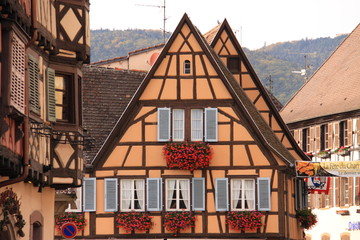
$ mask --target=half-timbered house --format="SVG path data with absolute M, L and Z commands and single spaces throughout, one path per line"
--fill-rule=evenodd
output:
M 226 22 L 213 40 L 211 47 L 185 14 L 153 66 L 139 86 L 103 145 L 87 168 L 83 189 L 83 208 L 88 224 L 82 233 L 83 239 L 119 239 L 123 238 L 140 239 L 148 238 L 161 239 L 177 238 L 188 239 L 303 239 L 303 233 L 295 217 L 296 208 L 301 208 L 304 203 L 300 189 L 302 182 L 295 181 L 294 162 L 306 157 L 291 138 L 286 128 L 256 76 L 245 56 L 240 54 L 241 46 L 232 40 L 231 30 Z M 232 66 L 242 69 L 231 73 L 227 64 L 227 55 L 218 49 L 229 48 L 228 56 L 238 58 Z M 234 229 L 231 224 L 236 216 L 245 220 L 246 224 Z M 176 221 L 173 216 L 184 217 L 183 221 Z M 151 228 L 145 224 L 151 220 Z M 224 46 L 218 48 L 218 41 Z
M 0 2 L 1 19 L 0 24 L 0 90 L 0 236 L 1 240 L 28 239 L 54 239 L 54 212 L 67 207 L 68 202 L 55 206 L 56 198 L 55 190 L 81 186 L 83 165 L 82 158 L 81 98 L 82 64 L 89 62 L 89 0 L 5 0 Z M 7 208 L 13 206 L 12 211 Z M 10 201 L 13 205 L 8 205 Z
M 329 162 L 358 161 L 360 157 L 360 94 L 359 89 L 360 75 L 358 64 L 360 57 L 360 25 L 358 25 L 314 74 L 288 102 L 281 112 L 282 117 L 294 134 L 294 138 L 302 149 L 315 162 Z M 307 232 L 307 239 L 333 239 L 344 240 L 360 238 L 359 223 L 360 186 L 359 169 L 354 168 L 347 173 L 349 177 L 339 177 L 323 178 L 322 183 L 328 187 L 316 191 L 309 189 L 312 193 L 309 197 L 309 205 L 317 215 L 319 220 L 318 224 Z

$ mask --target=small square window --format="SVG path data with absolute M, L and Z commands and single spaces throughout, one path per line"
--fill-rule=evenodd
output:
M 227 66 L 230 72 L 233 73 L 240 73 L 240 59 L 237 57 L 231 57 L 227 59 Z

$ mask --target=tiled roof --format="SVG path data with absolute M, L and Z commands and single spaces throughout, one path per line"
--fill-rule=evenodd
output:
M 86 148 L 84 152 L 84 157 L 87 162 L 90 162 L 94 157 L 102 145 L 131 99 L 136 90 L 145 76 L 144 72 L 124 70 L 118 70 L 92 66 L 83 66 L 83 126 L 86 130 Z
M 353 31 L 339 46 L 317 71 L 289 101 L 284 107 L 281 112 L 282 117 L 286 123 L 292 123 L 340 113 L 348 112 L 360 109 L 360 69 L 359 65 L 360 61 L 360 24 Z
M 217 26 L 210 30 L 206 33 L 203 36 L 208 44 L 210 45 L 220 28 L 222 24 L 221 23 L 217 25 Z

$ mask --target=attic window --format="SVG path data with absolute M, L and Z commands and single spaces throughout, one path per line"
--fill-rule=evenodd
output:
M 191 64 L 189 60 L 185 60 L 184 63 L 184 74 L 190 74 L 191 72 Z
M 240 73 L 240 61 L 239 57 L 230 57 L 229 59 L 228 57 L 227 66 L 228 68 L 231 73 Z

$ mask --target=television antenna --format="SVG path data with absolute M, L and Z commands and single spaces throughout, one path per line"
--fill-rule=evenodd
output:
M 308 65 L 307 62 L 307 55 L 316 55 L 316 52 L 312 53 L 289 53 L 292 54 L 304 54 L 304 68 L 303 68 L 299 71 L 292 71 L 292 73 L 298 73 L 302 76 L 304 76 L 304 81 L 308 80 L 307 79 L 307 69 L 311 69 L 313 67 L 312 65 Z
M 156 5 L 140 4 L 136 4 L 134 5 L 140 6 L 151 7 L 162 8 L 163 10 L 163 42 L 165 43 L 166 36 L 165 38 L 166 31 L 165 29 L 167 17 L 166 19 L 166 0 L 163 0 L 163 5 Z

